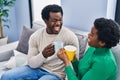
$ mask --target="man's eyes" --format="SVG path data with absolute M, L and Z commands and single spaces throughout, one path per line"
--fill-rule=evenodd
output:
M 52 22 L 57 22 L 57 20 L 53 20 Z
M 92 32 L 91 30 L 91 34 L 94 34 L 93 30 Z
M 54 20 L 51 22 L 57 22 L 58 21 L 62 22 L 62 20 Z

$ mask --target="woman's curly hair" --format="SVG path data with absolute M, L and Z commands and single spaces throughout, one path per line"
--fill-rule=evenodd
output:
M 118 42 L 119 44 L 120 36 L 120 25 L 118 23 L 111 19 L 101 18 L 99 18 L 95 20 L 94 23 L 95 28 L 99 31 L 97 32 L 98 38 L 98 40 L 105 42 L 105 46 L 104 47 L 110 48 L 116 46 L 117 44 Z

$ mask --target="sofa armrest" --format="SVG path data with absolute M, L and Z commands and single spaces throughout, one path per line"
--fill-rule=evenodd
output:
M 18 44 L 18 41 L 15 42 L 14 42 L 1 46 L 0 47 L 0 62 L 5 61 L 9 59 L 10 59 L 11 56 L 14 55 L 13 50 L 15 50 Z

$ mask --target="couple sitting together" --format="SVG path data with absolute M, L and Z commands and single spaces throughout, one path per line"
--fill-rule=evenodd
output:
M 76 55 L 80 54 L 79 53 L 79 44 L 77 36 L 71 31 L 68 29 L 64 27 L 62 27 L 63 21 L 63 11 L 61 7 L 57 5 L 53 4 L 54 5 L 47 5 L 47 6 L 43 8 L 41 15 L 42 15 L 42 18 L 46 25 L 46 27 L 38 30 L 34 33 L 31 36 L 29 40 L 28 60 L 28 64 L 25 66 L 15 68 L 5 72 L 2 76 L 0 80 L 64 80 L 67 74 L 67 79 L 70 80 L 116 80 L 117 71 L 118 71 L 117 65 L 114 57 L 112 52 L 111 51 L 111 47 L 112 47 L 116 46 L 120 39 L 120 31 L 119 27 L 120 27 L 114 20 L 103 18 L 97 18 L 94 22 L 93 27 L 92 25 L 91 31 L 88 35 L 88 41 L 89 47 L 82 58 L 79 60 L 75 55 L 73 61 L 69 61 L 68 56 L 67 56 L 64 48 L 60 48 L 56 53 L 54 49 L 55 46 L 51 44 L 56 41 L 60 41 L 64 42 L 64 46 L 67 45 L 72 45 L 76 47 L 77 48 Z

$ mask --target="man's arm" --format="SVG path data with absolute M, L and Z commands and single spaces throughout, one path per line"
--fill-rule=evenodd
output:
M 37 34 L 33 34 L 30 38 L 29 42 L 29 46 L 28 57 L 28 65 L 33 68 L 37 68 L 41 66 L 43 63 L 43 61 L 44 63 L 46 59 L 51 56 L 55 53 L 54 49 L 54 45 L 52 44 L 47 45 L 42 51 L 38 51 L 40 50 L 38 48 L 39 44 L 38 40 L 39 42 L 38 38 L 39 40 L 38 36 L 35 35 Z
M 41 52 L 38 51 L 37 42 L 37 37 L 34 35 L 33 34 L 30 38 L 29 43 L 28 57 L 28 65 L 33 68 L 37 68 L 41 66 L 46 59 L 42 54 L 42 50 Z

